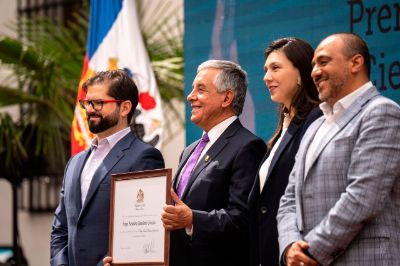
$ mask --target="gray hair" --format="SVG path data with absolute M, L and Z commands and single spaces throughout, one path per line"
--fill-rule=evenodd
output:
M 221 71 L 215 78 L 213 82 L 217 89 L 219 93 L 232 89 L 234 93 L 234 97 L 232 105 L 234 111 L 236 115 L 240 115 L 242 113 L 248 84 L 247 79 L 247 73 L 237 64 L 233 62 L 224 60 L 208 60 L 199 65 L 197 72 L 198 73 L 202 70 L 211 68 L 216 69 L 220 69 Z

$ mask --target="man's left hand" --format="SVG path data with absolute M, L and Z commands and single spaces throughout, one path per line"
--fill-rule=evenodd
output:
M 186 228 L 191 228 L 193 220 L 192 219 L 192 210 L 184 203 L 181 200 L 175 192 L 171 188 L 171 194 L 172 198 L 176 205 L 164 205 L 163 211 L 161 215 L 161 219 L 163 223 L 164 228 L 168 230 L 172 230 Z

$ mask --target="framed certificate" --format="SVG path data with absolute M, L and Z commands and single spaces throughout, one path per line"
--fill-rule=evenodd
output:
M 158 265 L 169 266 L 169 249 L 170 237 L 169 232 L 164 229 L 161 219 L 161 213 L 164 205 L 171 202 L 170 190 L 172 169 L 161 169 L 159 170 L 153 170 L 127 173 L 115 174 L 112 175 L 110 206 L 109 252 L 113 260 L 113 265 L 119 265 L 123 266 L 134 265 Z

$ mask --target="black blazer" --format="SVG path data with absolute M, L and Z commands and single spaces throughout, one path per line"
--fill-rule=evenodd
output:
M 288 129 L 275 153 L 271 163 L 261 195 L 258 171 L 250 193 L 248 203 L 249 207 L 250 257 L 250 266 L 270 266 L 279 265 L 279 250 L 277 226 L 276 218 L 280 199 L 283 194 L 288 183 L 288 178 L 294 164 L 297 151 L 302 138 L 308 127 L 313 121 L 322 115 L 321 110 L 316 106 L 310 113 L 305 120 L 299 123 L 293 122 L 289 125 Z M 260 166 L 268 158 L 269 152 L 264 157 Z
M 248 258 L 248 245 L 247 241 L 248 221 L 247 199 L 259 164 L 266 151 L 266 145 L 262 140 L 243 127 L 238 119 L 229 126 L 201 159 L 195 169 L 181 198 L 193 211 L 193 232 L 192 237 L 188 236 L 184 229 L 171 231 L 170 260 L 170 266 L 182 266 L 205 265 L 209 266 L 234 265 L 242 266 L 247 264 Z M 177 178 L 190 155 L 199 141 L 196 141 L 186 148 L 183 152 L 173 184 L 175 191 L 177 186 Z

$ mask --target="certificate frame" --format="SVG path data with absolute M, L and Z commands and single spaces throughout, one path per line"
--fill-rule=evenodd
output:
M 165 204 L 170 204 L 171 200 L 170 189 L 171 191 L 172 169 L 162 169 L 133 172 L 113 174 L 111 178 L 110 207 L 109 240 L 109 254 L 113 259 L 112 265 L 125 266 L 169 266 L 170 232 L 162 227 L 161 214 L 162 209 Z M 162 234 L 164 234 L 162 248 L 159 250 Z M 159 237 L 156 242 L 152 237 Z M 137 252 L 141 246 L 142 252 Z M 131 197 L 135 203 L 130 202 Z M 143 226 L 149 227 L 143 230 Z M 165 196 L 162 194 L 165 190 Z

